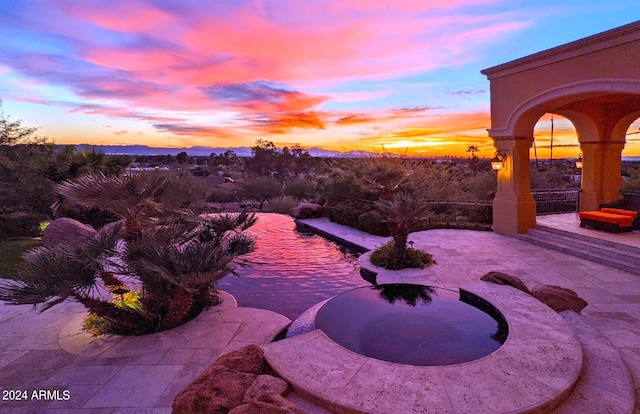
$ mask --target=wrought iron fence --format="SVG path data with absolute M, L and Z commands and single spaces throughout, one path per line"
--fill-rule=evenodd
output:
M 563 189 L 557 190 L 532 190 L 533 197 L 536 202 L 536 215 L 544 215 L 569 212 L 577 212 L 578 207 L 580 189 Z
M 445 228 L 459 228 L 485 230 L 490 230 L 492 225 L 493 217 L 493 207 L 491 202 L 465 202 L 443 201 L 429 201 L 428 203 L 431 214 L 427 217 L 419 220 L 418 228 L 422 229 Z
M 640 197 L 640 190 L 636 189 L 621 189 L 620 192 L 623 196 L 625 198 L 636 198 Z

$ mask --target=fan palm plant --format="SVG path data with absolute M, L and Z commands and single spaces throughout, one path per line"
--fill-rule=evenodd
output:
M 416 220 L 428 216 L 430 213 L 428 206 L 422 199 L 408 192 L 400 191 L 393 194 L 392 198 L 379 200 L 375 204 L 376 208 L 386 219 L 388 228 L 393 239 L 394 252 L 395 260 L 401 262 L 405 260 L 407 256 L 407 244 L 408 236 L 411 230 L 411 223 Z
M 388 200 L 392 198 L 398 187 L 406 181 L 410 173 L 405 170 L 402 159 L 394 158 L 387 155 L 365 158 L 363 168 L 364 174 L 363 181 L 365 186 L 377 192 L 382 200 Z
M 236 266 L 246 264 L 238 257 L 253 250 L 255 245 L 252 237 L 246 232 L 256 221 L 255 215 L 245 213 L 210 215 L 203 215 L 162 202 L 162 196 L 171 186 L 171 178 L 153 174 L 130 174 L 108 177 L 96 172 L 62 184 L 58 189 L 61 194 L 77 205 L 108 211 L 124 220 L 112 225 L 103 227 L 96 237 L 79 244 L 61 244 L 54 247 L 39 247 L 24 254 L 24 265 L 17 279 L 0 283 L 0 299 L 15 304 L 32 304 L 43 311 L 68 299 L 79 301 L 94 315 L 102 319 L 113 333 L 143 334 L 172 328 L 192 318 L 203 309 L 217 302 L 214 287 L 219 279 L 235 271 Z M 124 294 L 135 290 L 137 305 L 124 307 Z M 120 303 L 105 295 L 105 290 L 120 296 Z
M 125 239 L 129 239 L 140 232 L 144 221 L 160 215 L 163 211 L 159 199 L 168 187 L 168 178 L 160 174 L 130 172 L 117 176 L 107 176 L 100 172 L 94 172 L 60 184 L 57 189 L 58 193 L 65 198 L 72 204 L 89 209 L 93 208 L 109 212 L 125 221 Z

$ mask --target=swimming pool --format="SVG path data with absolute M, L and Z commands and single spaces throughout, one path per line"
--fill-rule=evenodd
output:
M 333 341 L 354 352 L 372 358 L 402 364 L 422 366 L 435 366 L 459 364 L 479 359 L 497 350 L 507 340 L 508 326 L 503 316 L 490 304 L 469 293 L 421 285 L 405 284 L 381 284 L 381 285 L 361 287 L 339 294 L 320 307 L 314 319 L 314 328 L 322 330 Z
M 228 275 L 217 283 L 217 288 L 227 291 L 237 299 L 239 306 L 254 307 L 272 310 L 294 320 L 303 312 L 317 303 L 357 286 L 365 286 L 370 284 L 360 277 L 356 254 L 318 235 L 297 230 L 294 220 L 289 216 L 271 213 L 259 213 L 257 223 L 250 229 L 256 236 L 256 251 L 242 257 L 252 260 L 253 264 L 250 268 L 238 268 L 239 276 Z

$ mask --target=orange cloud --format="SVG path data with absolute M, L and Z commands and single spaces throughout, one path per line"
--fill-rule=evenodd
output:
M 441 114 L 426 114 L 418 119 L 409 119 L 389 118 L 382 123 L 382 131 L 374 131 L 356 140 L 354 145 L 365 150 L 371 150 L 385 148 L 392 152 L 426 155 L 458 155 L 466 151 L 467 146 L 473 144 L 477 145 L 488 152 L 492 152 L 492 143 L 486 131 L 487 126 L 490 122 L 488 112 L 473 112 L 469 113 Z M 380 126 L 380 120 L 376 123 Z
M 41 84 L 52 85 L 67 92 L 63 104 L 71 113 L 139 121 L 158 132 L 158 140 L 235 140 L 244 143 L 273 134 L 276 138 L 336 147 L 350 141 L 355 145 L 432 146 L 436 142 L 458 143 L 476 136 L 486 140 L 487 114 L 448 115 L 445 108 L 423 107 L 390 108 L 401 102 L 414 105 L 425 97 L 398 100 L 396 88 L 410 89 L 425 79 L 415 79 L 433 69 L 458 67 L 477 58 L 479 46 L 523 28 L 527 21 L 479 7 L 494 4 L 496 0 L 402 0 L 391 2 L 380 0 L 327 0 L 320 2 L 251 1 L 217 2 L 195 0 L 179 3 L 137 0 L 104 3 L 84 0 L 43 0 L 41 4 L 26 2 L 21 29 L 32 38 L 48 38 L 52 42 L 36 52 L 30 49 L 7 52 L 9 70 Z M 354 109 L 354 103 L 372 101 L 389 98 L 389 103 L 374 102 L 376 109 Z M 370 81 L 391 80 L 385 90 L 367 90 Z M 455 94 L 465 97 L 484 92 L 472 86 Z M 408 74 L 414 76 L 408 84 L 403 81 Z M 351 90 L 352 81 L 361 82 Z M 137 129 L 126 125 L 127 132 Z

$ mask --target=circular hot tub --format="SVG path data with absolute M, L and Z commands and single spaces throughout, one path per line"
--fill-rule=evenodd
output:
M 446 290 L 423 285 L 403 284 L 384 284 L 357 288 L 338 295 L 326 302 L 317 312 L 314 322 L 315 328 L 321 330 L 336 343 L 358 354 L 377 359 L 402 364 L 422 366 L 437 366 L 457 364 L 482 358 L 498 349 L 507 340 L 508 326 L 502 314 L 489 303 L 471 293 Z

